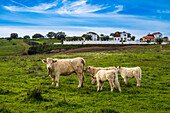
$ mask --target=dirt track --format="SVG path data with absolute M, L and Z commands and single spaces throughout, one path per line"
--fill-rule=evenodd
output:
M 143 47 L 146 45 L 129 45 L 131 46 L 127 46 L 115 47 L 88 47 L 75 49 L 71 49 L 66 51 L 60 52 L 57 54 L 63 54 L 72 53 L 76 53 L 91 52 L 106 51 L 116 50 L 126 48 L 132 48 Z

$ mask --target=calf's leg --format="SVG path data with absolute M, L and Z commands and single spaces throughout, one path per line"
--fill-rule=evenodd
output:
M 101 82 L 101 89 L 100 90 L 102 91 L 104 83 L 105 82 Z
M 113 80 L 109 79 L 111 80 L 108 80 L 111 87 L 111 93 L 113 90 L 113 85 L 114 87 Z
M 137 82 L 137 86 L 140 87 L 140 81 L 141 81 L 139 77 L 136 77 Z
M 120 93 L 121 93 L 121 91 L 120 84 L 118 80 L 115 80 L 115 84 L 116 84 L 118 88 Z
M 128 79 L 128 77 L 125 77 L 124 80 L 125 85 L 127 85 Z
M 97 91 L 98 93 L 101 85 L 99 80 L 97 80 Z

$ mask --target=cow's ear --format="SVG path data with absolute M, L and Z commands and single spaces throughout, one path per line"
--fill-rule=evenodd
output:
M 96 77 L 94 76 L 91 77 L 94 79 L 96 79 Z
M 42 61 L 43 63 L 47 63 L 47 62 L 44 58 Z
M 53 60 L 53 63 L 57 62 L 57 60 Z
M 120 68 L 120 66 L 117 67 Z

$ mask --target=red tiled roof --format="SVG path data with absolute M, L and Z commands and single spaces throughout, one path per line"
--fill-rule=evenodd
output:
M 162 34 L 160 32 L 156 32 L 151 35 Z
M 98 35 L 94 32 L 87 32 L 89 33 Z
M 83 34 L 82 37 L 85 37 L 86 35 L 87 34 Z
M 155 37 L 151 36 L 144 36 L 143 38 L 149 39 L 153 39 Z

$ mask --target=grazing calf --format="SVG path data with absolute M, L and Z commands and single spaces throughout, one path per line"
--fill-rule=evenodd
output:
M 139 67 L 130 68 L 122 67 L 118 66 L 117 68 L 121 75 L 124 80 L 125 84 L 127 85 L 128 78 L 130 78 L 135 77 L 137 81 L 137 86 L 140 86 L 141 78 L 142 77 L 141 72 L 141 68 Z
M 56 87 L 59 87 L 59 75 L 69 75 L 73 73 L 76 73 L 79 79 L 79 84 L 78 88 L 82 87 L 83 86 L 84 78 L 84 72 L 83 74 L 85 64 L 85 60 L 83 58 L 77 57 L 79 58 L 69 59 L 57 59 L 47 58 L 47 60 L 43 59 L 42 62 L 47 64 L 47 68 L 49 76 L 52 78 L 52 86 L 54 86 L 55 85 L 55 81 L 56 81 Z
M 118 79 L 118 71 L 116 70 L 100 70 L 94 75 L 96 76 L 92 76 L 92 85 L 94 85 L 94 84 L 97 80 L 97 91 L 98 93 L 99 89 L 102 90 L 103 89 L 103 85 L 105 81 L 108 81 L 111 87 L 111 92 L 112 92 L 115 86 L 114 83 L 115 81 L 115 85 L 116 84 L 118 88 L 120 93 L 121 93 L 121 90 L 120 85 Z M 101 89 L 100 88 L 101 86 Z
M 93 75 L 91 76 L 95 76 L 96 73 L 100 70 L 117 70 L 117 68 L 116 67 L 112 67 L 102 68 L 98 67 L 88 66 L 84 71 L 84 72 L 88 72 L 89 73 Z

